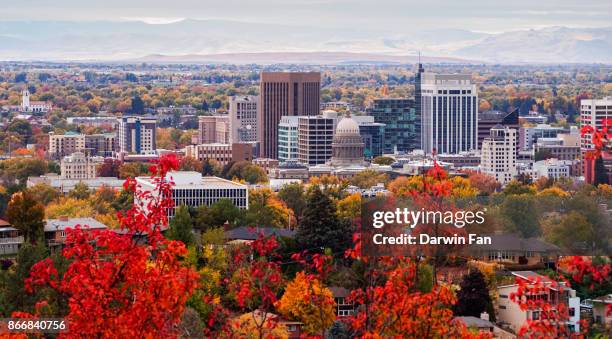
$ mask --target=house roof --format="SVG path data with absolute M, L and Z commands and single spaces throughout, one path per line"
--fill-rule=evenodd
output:
M 476 328 L 491 328 L 495 326 L 492 322 L 472 316 L 459 316 L 454 318 L 455 319 L 462 321 L 467 327 Z
M 520 278 L 525 280 L 532 281 L 539 279 L 543 282 L 553 282 L 553 280 L 546 276 L 544 276 L 532 271 L 513 271 L 512 274 L 513 275 Z
M 1 219 L 0 220 L 0 227 L 10 227 L 11 225 L 8 221 Z
M 49 219 L 45 221 L 44 231 L 47 232 L 63 231 L 69 228 L 74 228 L 78 225 L 84 228 L 93 229 L 107 229 L 107 226 L 92 218 L 88 217 L 84 218 L 77 218 L 55 219 Z
M 592 299 L 593 302 L 598 303 L 603 303 L 607 304 L 612 303 L 612 294 L 607 294 L 609 295 L 605 295 Z
M 522 238 L 515 234 L 491 234 L 489 235 L 485 235 L 491 238 L 491 244 L 479 245 L 474 245 L 474 248 L 480 250 L 512 251 L 548 252 L 553 252 L 560 251 L 560 248 L 555 245 L 546 242 L 535 238 Z
M 349 296 L 350 295 L 350 291 L 347 289 L 343 287 L 337 286 L 330 286 L 329 289 L 331 291 L 334 298 L 345 298 Z
M 235 228 L 225 232 L 225 240 L 256 240 L 261 232 L 265 238 L 272 235 L 283 237 L 287 237 L 292 238 L 295 236 L 295 232 L 291 230 L 272 227 L 245 227 L 241 227 Z

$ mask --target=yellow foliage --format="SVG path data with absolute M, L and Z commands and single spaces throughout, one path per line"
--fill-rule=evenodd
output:
M 304 272 L 299 272 L 293 281 L 289 283 L 282 297 L 277 303 L 276 307 L 281 314 L 287 318 L 299 321 L 304 324 L 304 331 L 312 335 L 319 334 L 332 325 L 335 320 L 335 302 L 331 291 L 320 283 L 318 279 L 308 278 Z
M 266 313 L 259 311 L 255 311 L 253 312 L 244 314 L 237 318 L 233 319 L 231 323 L 232 337 L 249 339 L 268 338 L 286 339 L 290 336 L 285 326 L 277 322 L 277 316 L 271 313 Z
M 355 218 L 361 214 L 361 195 L 358 193 L 354 193 L 339 201 L 338 202 L 337 211 L 337 215 L 341 218 Z
M 554 187 L 547 188 L 537 193 L 537 196 L 545 196 L 564 197 L 568 197 L 571 195 L 570 194 L 559 187 L 553 186 Z
M 612 197 L 612 185 L 604 184 L 599 184 L 597 187 L 601 195 L 605 197 Z
M 86 217 L 91 217 L 94 213 L 94 211 L 90 204 L 87 200 L 80 200 L 68 197 L 62 197 L 59 201 L 49 204 L 46 208 L 45 212 L 46 218 L 53 219 L 61 217 L 75 218 Z

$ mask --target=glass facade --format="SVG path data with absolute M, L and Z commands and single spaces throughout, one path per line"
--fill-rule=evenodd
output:
M 420 123 L 417 117 L 415 103 L 414 99 L 400 98 L 388 98 L 383 99 L 376 99 L 368 110 L 368 114 L 374 117 L 376 123 L 385 123 L 382 150 L 383 153 L 394 153 L 395 150 L 402 152 L 408 152 L 415 149 L 420 149 Z

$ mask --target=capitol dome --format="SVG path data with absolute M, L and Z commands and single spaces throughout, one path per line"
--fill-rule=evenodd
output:
M 354 135 L 360 135 L 359 131 L 359 127 L 356 121 L 351 118 L 350 116 L 346 116 L 339 122 L 336 128 L 336 135 L 341 136 L 341 135 L 345 136 Z
M 333 166 L 337 166 L 360 165 L 364 163 L 364 149 L 365 145 L 359 131 L 359 126 L 356 121 L 351 118 L 350 115 L 346 115 L 337 125 L 332 143 L 332 157 L 329 162 Z

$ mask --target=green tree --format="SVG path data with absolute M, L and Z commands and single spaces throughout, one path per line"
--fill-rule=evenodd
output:
M 43 239 L 44 233 L 44 221 L 45 214 L 44 207 L 36 201 L 32 194 L 31 194 L 26 191 L 13 194 L 7 208 L 7 216 L 11 225 L 21 231 L 24 236 L 26 242 L 34 244 Z
M 309 193 L 303 216 L 296 235 L 296 242 L 304 249 L 329 248 L 336 254 L 344 252 L 350 245 L 351 239 L 353 233 L 349 222 L 339 220 L 336 214 L 336 207 L 333 201 L 326 195 L 322 191 L 317 185 Z
M 182 205 L 176 208 L 176 212 L 174 216 L 169 223 L 169 229 L 167 233 L 167 238 L 174 240 L 182 241 L 186 246 L 192 245 L 195 241 L 193 230 L 192 220 L 190 215 L 188 206 Z
M 82 200 L 88 199 L 91 193 L 87 184 L 86 184 L 82 182 L 78 182 L 74 187 L 73 189 L 69 191 L 68 196 L 75 199 Z
M 506 217 L 510 224 L 505 226 L 511 231 L 520 233 L 524 237 L 532 237 L 540 235 L 541 232 L 536 205 L 535 198 L 531 196 L 521 195 L 510 195 L 512 196 L 507 196 L 501 206 L 501 213 Z
M 457 293 L 457 302 L 455 306 L 455 314 L 459 316 L 471 316 L 479 318 L 481 313 L 487 310 L 488 306 L 491 302 L 488 288 L 483 274 L 478 269 L 473 269 L 470 273 L 464 276 L 460 284 L 460 289 Z
M 304 188 L 301 183 L 291 183 L 282 186 L 278 193 L 278 196 L 294 213 L 298 222 L 300 221 L 304 209 L 306 205 L 306 198 Z
M 202 205 L 197 208 L 195 220 L 195 227 L 203 231 L 219 227 L 228 222 L 233 226 L 241 211 L 235 206 L 231 200 L 227 199 L 221 199 L 211 206 Z
M 595 233 L 593 226 L 589 222 L 587 218 L 581 213 L 576 211 L 572 211 L 564 216 L 561 222 L 554 227 L 551 233 L 547 238 L 550 238 L 552 242 L 564 248 L 569 249 L 579 247 L 587 247 L 589 250 L 594 242 Z
M 0 314 L 4 317 L 10 317 L 13 311 L 19 311 L 33 312 L 35 303 L 39 300 L 40 296 L 38 295 L 27 293 L 24 287 L 24 280 L 30 276 L 30 271 L 33 265 L 47 257 L 48 253 L 46 247 L 41 243 L 36 244 L 24 243 L 20 248 L 16 256 L 14 269 L 2 272 L 0 275 Z
M 140 96 L 137 95 L 132 98 L 131 102 L 131 106 L 130 113 L 135 114 L 144 114 L 144 103 Z

